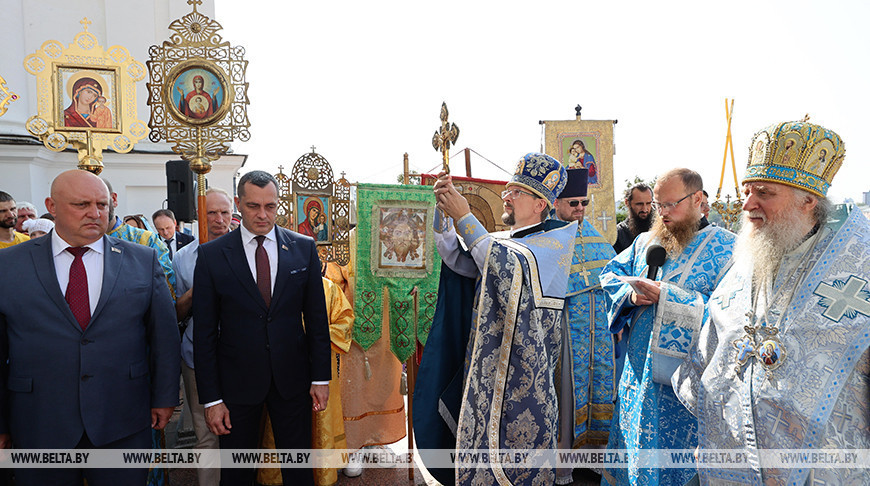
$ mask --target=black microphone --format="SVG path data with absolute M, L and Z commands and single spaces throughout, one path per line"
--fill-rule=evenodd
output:
M 665 249 L 660 245 L 653 245 L 648 248 L 646 255 L 646 261 L 649 267 L 647 275 L 647 278 L 655 281 L 659 268 L 665 264 L 667 254 Z

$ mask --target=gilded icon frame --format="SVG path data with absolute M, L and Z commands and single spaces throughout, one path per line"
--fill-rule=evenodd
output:
M 120 133 L 124 130 L 121 125 L 120 82 L 120 70 L 118 66 L 100 67 L 88 65 L 80 65 L 53 63 L 52 68 L 52 79 L 55 97 L 53 118 L 54 126 L 64 130 L 77 131 L 89 131 L 113 133 Z M 100 95 L 105 98 L 110 106 L 102 105 L 108 110 L 111 121 L 111 126 L 96 127 L 90 126 L 68 125 L 65 115 L 68 109 L 72 107 L 75 95 L 72 91 L 75 84 L 82 79 L 90 79 L 100 86 Z
M 231 84 L 227 81 L 228 77 L 222 68 L 215 63 L 201 58 L 197 58 L 180 63 L 170 70 L 163 87 L 163 98 L 166 102 L 171 116 L 180 122 L 198 126 L 207 126 L 212 125 L 222 120 L 229 110 L 232 102 Z M 181 99 L 192 94 L 189 90 L 197 76 L 205 77 L 203 89 L 205 96 L 211 97 L 210 102 L 214 104 L 213 93 L 220 92 L 221 101 L 212 106 L 212 113 L 201 116 L 191 116 L 181 111 L 180 104 Z M 177 96 L 177 90 L 183 86 L 189 89 L 181 96 Z M 209 90 L 216 85 L 218 90 Z

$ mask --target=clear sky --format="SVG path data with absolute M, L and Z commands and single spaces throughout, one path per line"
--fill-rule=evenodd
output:
M 724 151 L 726 97 L 736 99 L 732 130 L 739 178 L 743 175 L 751 134 L 770 124 L 810 116 L 812 121 L 838 132 L 846 143 L 846 159 L 828 195 L 835 201 L 869 192 L 870 129 L 869 1 L 732 1 L 728 2 L 522 1 L 317 1 L 215 0 L 216 18 L 223 26 L 223 39 L 247 48 L 252 139 L 234 144 L 235 152 L 250 154 L 246 167 L 276 171 L 280 163 L 288 173 L 294 161 L 314 146 L 331 164 L 336 175 L 345 170 L 350 181 L 392 183 L 401 172 L 403 153 L 408 152 L 412 169 L 423 172 L 439 166 L 440 156 L 431 146 L 442 100 L 447 102 L 451 119 L 461 129 L 453 165 L 455 174 L 465 175 L 461 149 L 468 147 L 509 171 L 525 152 L 541 150 L 541 120 L 573 120 L 575 104 L 583 105 L 583 119 L 615 119 L 615 179 L 618 193 L 635 174 L 648 180 L 671 167 L 684 166 L 699 171 L 711 196 L 718 186 Z M 473 176 L 504 179 L 508 176 L 482 159 L 473 157 Z M 734 186 L 729 162 L 723 193 Z

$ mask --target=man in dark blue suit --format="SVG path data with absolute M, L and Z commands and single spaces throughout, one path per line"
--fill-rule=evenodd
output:
M 169 209 L 161 209 L 154 212 L 152 216 L 152 222 L 160 237 L 168 247 L 171 260 L 177 252 L 185 246 L 194 240 L 193 236 L 177 231 L 178 227 L 174 212 Z
M 0 407 L 0 445 L 27 449 L 150 448 L 150 427 L 161 429 L 168 423 L 179 396 L 179 340 L 172 301 L 155 250 L 106 236 L 110 199 L 106 184 L 89 172 L 74 170 L 61 173 L 53 182 L 46 207 L 55 217 L 55 227 L 48 237 L 39 238 L 0 252 L 0 265 L 5 275 L 0 285 L 0 333 Z M 144 484 L 148 469 L 16 469 L 17 485 L 80 484 L 84 476 L 91 486 L 130 484 Z
M 197 386 L 210 430 L 219 436 L 222 449 L 257 449 L 263 407 L 267 407 L 271 418 L 277 449 L 309 449 L 311 441 L 311 410 L 322 411 L 326 408 L 330 375 L 330 343 L 325 301 L 320 273 L 321 265 L 313 239 L 275 225 L 278 203 L 278 185 L 274 177 L 264 171 L 251 171 L 240 178 L 236 203 L 242 215 L 242 225 L 236 230 L 200 247 L 194 274 L 193 311 L 196 321 L 194 332 L 194 358 Z M 250 485 L 254 480 L 255 469 L 222 469 L 221 485 Z M 284 468 L 282 474 L 285 485 L 314 484 L 311 469 Z

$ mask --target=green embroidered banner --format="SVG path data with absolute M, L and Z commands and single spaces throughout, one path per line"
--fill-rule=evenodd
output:
M 416 340 L 425 345 L 434 315 L 441 261 L 434 245 L 433 228 L 435 201 L 431 186 L 359 184 L 357 188 L 357 229 L 355 311 L 354 340 L 366 351 L 381 337 L 382 320 L 386 313 L 389 317 L 391 350 L 402 363 L 415 352 Z M 418 288 L 417 303 L 417 332 L 414 336 L 415 317 L 413 288 Z

